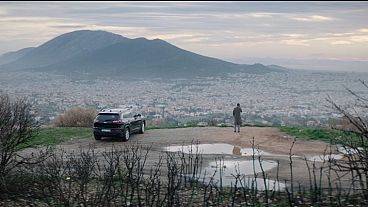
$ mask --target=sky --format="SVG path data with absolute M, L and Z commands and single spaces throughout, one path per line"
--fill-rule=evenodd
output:
M 326 2 L 207 2 L 193 2 L 187 1 L 179 2 L 30 2 L 0 2 L 0 54 L 24 48 L 37 46 L 61 34 L 77 30 L 103 30 L 119 34 L 129 38 L 145 37 L 149 39 L 160 38 L 184 49 L 204 55 L 239 63 L 261 62 L 268 64 L 282 64 L 286 66 L 307 65 L 312 63 L 308 60 L 313 60 L 317 68 L 324 64 L 325 69 L 329 70 L 333 61 L 339 66 L 353 61 L 364 66 L 358 66 L 359 70 L 368 70 L 360 68 L 368 65 L 368 2 Z

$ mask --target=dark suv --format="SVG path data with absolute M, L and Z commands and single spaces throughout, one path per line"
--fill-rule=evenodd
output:
M 101 137 L 117 137 L 121 138 L 125 141 L 128 141 L 130 137 L 130 134 L 135 133 L 144 133 L 145 127 L 145 121 L 144 117 L 140 114 L 135 113 L 122 109 L 108 109 L 100 111 L 94 121 L 94 138 L 97 140 L 101 140 Z

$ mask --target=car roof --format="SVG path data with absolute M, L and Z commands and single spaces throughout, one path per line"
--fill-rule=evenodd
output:
M 127 109 L 122 109 L 118 108 L 114 109 L 107 108 L 109 109 L 103 109 L 99 112 L 124 112 L 129 110 Z
M 132 110 L 127 108 L 128 109 L 104 109 L 99 112 L 99 114 L 111 114 L 109 113 L 114 114 L 118 113 L 123 114 L 128 114 L 132 112 Z
M 110 112 L 100 112 L 97 114 L 119 114 L 121 112 L 112 112 L 108 111 Z

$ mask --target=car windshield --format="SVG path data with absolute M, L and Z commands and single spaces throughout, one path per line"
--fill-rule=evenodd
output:
M 96 119 L 99 121 L 105 122 L 106 121 L 110 121 L 119 120 L 119 114 L 114 114 L 108 113 L 110 114 L 99 114 Z

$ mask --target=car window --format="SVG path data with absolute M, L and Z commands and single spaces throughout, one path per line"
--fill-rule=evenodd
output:
M 99 115 L 95 118 L 99 121 L 110 121 L 119 120 L 120 117 L 119 114 L 114 114 L 108 113 L 110 114 L 97 114 Z
M 123 113 L 123 117 L 126 118 L 132 118 L 134 115 L 135 114 L 131 111 L 127 111 Z

